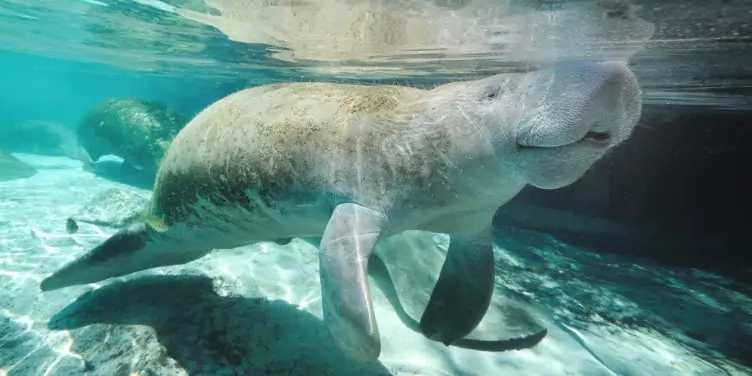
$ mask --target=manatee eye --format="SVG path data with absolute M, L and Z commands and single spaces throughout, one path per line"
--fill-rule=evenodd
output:
M 494 100 L 500 96 L 501 94 L 501 88 L 495 87 L 497 88 L 490 88 L 483 94 L 482 99 L 483 102 L 490 102 Z

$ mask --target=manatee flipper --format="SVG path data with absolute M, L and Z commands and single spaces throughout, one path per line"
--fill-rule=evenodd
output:
M 167 244 L 161 240 L 156 240 L 154 233 L 142 222 L 138 222 L 126 228 L 121 230 L 82 256 L 66 265 L 42 281 L 40 286 L 42 291 L 49 291 L 75 285 L 93 283 L 109 278 L 121 276 L 143 270 L 163 266 L 182 264 L 195 260 L 209 253 L 212 250 L 197 250 L 183 249 L 181 245 L 176 245 L 172 248 L 168 248 Z
M 410 329 L 421 334 L 419 321 L 428 305 L 433 288 L 438 280 L 450 243 L 450 235 L 414 230 L 409 230 L 398 234 L 392 235 L 379 241 L 369 261 L 369 274 L 394 308 L 401 321 Z M 454 342 L 451 346 L 481 351 L 496 352 L 532 348 L 546 336 L 547 330 L 544 323 L 551 322 L 548 315 L 542 312 L 543 308 L 517 293 L 495 286 L 491 303 L 488 310 L 481 321 L 471 333 L 463 338 Z
M 443 343 L 448 346 L 472 332 L 481 321 L 489 306 L 494 288 L 495 273 L 491 229 L 488 227 L 479 232 L 468 234 L 451 234 L 448 252 L 440 273 L 420 322 L 421 332 L 427 337 Z
M 547 335 L 547 330 L 539 321 L 538 308 L 529 303 L 513 298 L 502 293 L 493 299 L 489 311 L 475 330 L 468 336 L 453 342 L 452 346 L 479 351 L 498 352 L 533 348 Z M 415 301 L 408 301 L 406 306 L 400 298 L 400 294 L 394 280 L 390 274 L 389 268 L 377 253 L 369 262 L 369 274 L 392 306 L 401 322 L 410 329 L 417 333 L 421 333 L 418 322 L 409 311 L 414 309 Z M 421 287 L 420 283 L 403 286 L 413 292 Z M 415 268 L 415 274 L 423 274 L 424 270 Z M 413 267 L 421 265 L 414 262 Z M 404 248 L 397 251 L 405 252 Z M 475 332 L 480 329 L 480 333 Z
M 369 256 L 381 233 L 381 227 L 386 221 L 385 216 L 373 210 L 351 203 L 344 203 L 336 207 L 325 229 L 320 245 L 320 277 L 322 292 L 322 305 L 324 320 L 333 338 L 342 351 L 350 358 L 362 361 L 377 360 L 381 349 L 380 338 L 374 313 L 367 273 Z

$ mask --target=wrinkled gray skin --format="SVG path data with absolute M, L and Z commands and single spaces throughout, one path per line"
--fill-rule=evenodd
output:
M 425 336 L 449 345 L 461 340 L 476 327 L 489 307 L 494 285 L 491 221 L 497 209 L 528 184 L 547 190 L 572 184 L 613 147 L 627 139 L 640 116 L 641 102 L 637 80 L 625 65 L 615 62 L 579 62 L 528 73 L 502 74 L 475 81 L 451 83 L 427 91 L 395 86 L 365 86 L 319 83 L 278 84 L 252 88 L 228 96 L 205 109 L 182 130 L 170 146 L 161 165 L 150 207 L 151 214 L 162 218 L 170 229 L 160 234 L 140 222 L 122 230 L 80 258 L 63 267 L 40 283 L 43 291 L 97 281 L 150 268 L 190 262 L 218 248 L 231 248 L 263 241 L 287 242 L 294 236 L 319 244 L 323 318 L 340 349 L 349 357 L 366 361 L 378 358 L 381 346 L 367 279 L 368 261 L 376 242 L 407 230 L 421 230 L 448 234 L 451 238 L 446 258 L 419 325 Z

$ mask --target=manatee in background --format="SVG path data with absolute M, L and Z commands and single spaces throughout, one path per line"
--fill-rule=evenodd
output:
M 28 178 L 34 176 L 37 172 L 36 168 L 20 160 L 10 153 L 4 150 L 0 149 L 0 181 L 4 181 Z
M 186 123 L 187 119 L 161 102 L 130 98 L 111 98 L 103 101 L 94 106 L 86 115 L 76 130 L 76 140 L 93 163 L 109 153 L 123 158 L 123 168 L 141 171 L 145 174 L 156 174 L 157 168 L 170 143 Z M 86 162 L 87 155 L 75 157 Z
M 66 155 L 71 158 L 82 162 L 85 170 L 109 178 L 118 178 L 131 172 L 139 172 L 131 168 L 123 169 L 122 163 L 110 160 L 93 161 L 87 152 L 79 143 L 75 130 L 60 121 L 41 120 L 32 120 L 16 123 L 0 131 L 0 140 L 9 145 L 11 151 L 16 152 L 47 155 Z
M 65 150 L 62 146 L 61 134 L 57 130 L 65 125 L 54 121 L 44 120 L 28 120 L 15 123 L 6 123 L 0 124 L 0 149 L 12 152 L 26 153 L 42 155 L 59 156 L 66 156 Z
M 367 86 L 312 82 L 265 85 L 231 94 L 203 110 L 176 136 L 160 165 L 146 220 L 128 226 L 42 281 L 42 291 L 98 281 L 146 269 L 191 262 L 216 249 L 227 249 L 269 240 L 284 244 L 296 236 L 319 246 L 323 318 L 338 347 L 350 358 L 367 361 L 377 359 L 382 349 L 367 276 L 369 258 L 378 242 L 411 229 L 448 234 L 450 246 L 419 323 L 421 333 L 448 346 L 460 342 L 480 324 L 490 304 L 496 286 L 491 223 L 496 211 L 528 185 L 552 190 L 574 183 L 611 149 L 628 139 L 641 114 L 641 94 L 635 75 L 622 62 L 574 62 L 532 72 L 500 74 L 472 81 L 450 83 L 427 90 L 391 85 Z

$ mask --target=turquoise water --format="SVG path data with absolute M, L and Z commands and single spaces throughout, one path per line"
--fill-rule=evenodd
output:
M 286 242 L 265 241 L 216 251 L 198 259 L 42 292 L 41 281 L 130 226 L 148 221 L 156 232 L 161 224 L 145 217 L 160 162 L 179 131 L 210 105 L 242 89 L 276 83 L 335 82 L 362 85 L 388 84 L 427 90 L 452 81 L 469 81 L 500 73 L 520 74 L 552 67 L 565 73 L 599 60 L 623 61 L 638 78 L 643 106 L 676 105 L 736 109 L 752 108 L 747 98 L 732 90 L 712 95 L 697 91 L 696 63 L 670 59 L 683 49 L 717 57 L 728 52 L 712 42 L 725 38 L 689 19 L 694 14 L 713 15 L 712 11 L 683 10 L 686 20 L 668 18 L 676 10 L 619 1 L 429 1 L 95 0 L 24 1 L 0 0 L 0 259 L 0 375 L 452 375 L 746 375 L 752 373 L 748 358 L 752 325 L 750 289 L 730 277 L 696 267 L 672 266 L 644 257 L 637 239 L 650 239 L 690 248 L 683 236 L 660 237 L 652 225 L 639 227 L 517 198 L 502 206 L 493 221 L 494 289 L 489 308 L 476 328 L 451 347 L 423 336 L 419 322 L 450 246 L 447 233 L 412 230 L 379 242 L 367 271 L 381 347 L 379 358 L 363 362 L 348 356 L 330 331 L 323 310 L 318 248 L 299 237 Z M 708 87 L 735 87 L 708 68 L 703 83 Z M 734 12 L 726 11 L 728 28 L 747 27 Z M 583 179 L 600 188 L 599 172 L 597 168 Z M 634 131 L 636 139 L 652 125 L 641 122 Z M 619 254 L 608 251 L 617 243 L 630 250 Z M 631 138 L 617 148 L 637 147 Z M 600 193 L 589 193 L 587 199 L 597 201 Z M 113 267 L 126 267 L 127 257 Z M 671 35 L 678 29 L 692 35 Z M 588 75 L 582 82 L 600 82 Z M 585 106 L 596 102 L 586 95 Z M 606 97 L 610 91 L 592 91 Z

